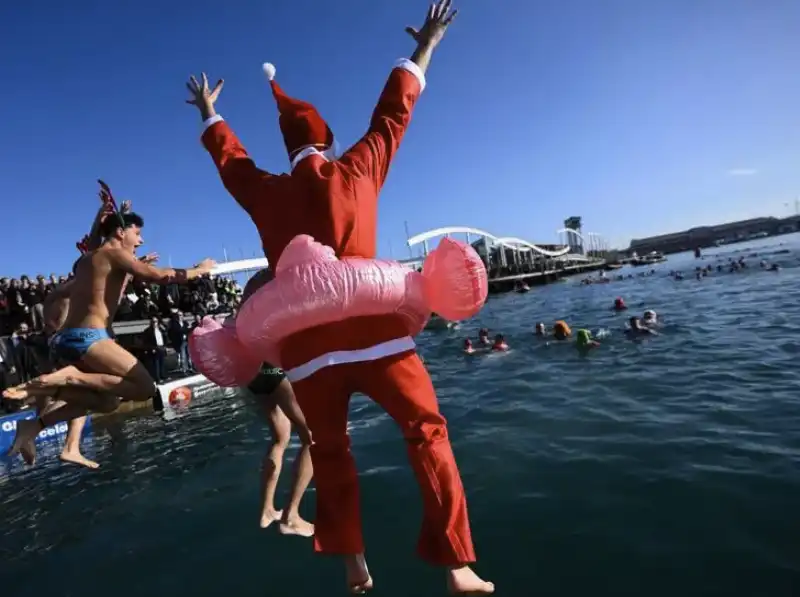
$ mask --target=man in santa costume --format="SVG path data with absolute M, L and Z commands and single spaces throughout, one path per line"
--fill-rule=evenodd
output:
M 392 315 L 351 318 L 301 331 L 283 340 L 280 358 L 313 435 L 312 458 L 316 477 L 317 499 L 315 550 L 344 557 L 350 592 L 362 593 L 374 587 L 364 556 L 357 475 L 347 432 L 349 398 L 355 392 L 365 393 L 385 409 L 400 427 L 407 444 L 408 455 L 424 499 L 424 518 L 417 548 L 421 558 L 445 569 L 448 589 L 452 594 L 488 594 L 494 591 L 493 584 L 482 580 L 469 566 L 475 559 L 462 484 L 432 383 L 402 317 Z M 200 83 L 193 76 L 188 85 L 193 98 L 187 101 L 199 107 L 204 127 L 202 141 L 217 166 L 224 186 L 250 216 L 260 232 L 265 254 L 271 264 L 277 264 L 285 247 L 296 236 L 304 233 L 333 248 L 338 257 L 376 258 L 377 200 L 392 161 L 410 121 L 414 105 L 425 87 L 425 74 L 434 51 L 456 13 L 450 11 L 451 0 L 443 0 L 431 7 L 421 29 L 405 29 L 418 43 L 412 57 L 397 61 L 378 101 L 367 133 L 351 148 L 336 158 L 333 133 L 312 105 L 287 96 L 274 80 L 275 67 L 264 65 L 280 115 L 279 122 L 292 168 L 289 174 L 277 175 L 258 169 L 229 126 L 213 108 L 224 83 L 220 80 L 211 90 L 204 74 Z

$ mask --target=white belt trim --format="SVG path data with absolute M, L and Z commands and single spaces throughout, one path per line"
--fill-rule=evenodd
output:
M 334 365 L 377 360 L 411 350 L 416 348 L 414 340 L 409 336 L 390 340 L 364 349 L 329 352 L 313 359 L 286 372 L 287 377 L 290 382 L 295 382 L 307 378 L 323 368 Z

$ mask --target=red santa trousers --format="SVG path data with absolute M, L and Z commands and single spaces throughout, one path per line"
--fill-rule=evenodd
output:
M 422 559 L 434 565 L 451 566 L 475 562 L 475 554 L 471 536 L 463 487 L 448 437 L 446 421 L 439 411 L 437 398 L 429 375 L 416 352 L 410 351 L 376 360 L 332 365 L 293 383 L 294 390 L 312 432 L 315 443 L 311 450 L 317 493 L 317 508 L 315 524 L 315 551 L 330 554 L 355 554 L 364 552 L 360 512 L 358 479 L 347 430 L 349 399 L 354 392 L 364 393 L 380 405 L 400 427 L 406 442 L 408 456 L 423 496 L 424 516 L 417 550 Z

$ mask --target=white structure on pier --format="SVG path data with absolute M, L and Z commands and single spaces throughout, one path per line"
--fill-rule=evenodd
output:
M 599 249 L 603 245 L 607 250 L 607 244 L 600 242 L 602 238 L 599 234 L 591 233 L 584 234 L 570 229 L 560 229 L 556 233 L 560 240 L 562 234 L 573 234 L 580 238 L 581 243 L 569 242 L 558 242 L 553 245 L 543 246 L 515 237 L 499 237 L 480 229 L 463 226 L 450 226 L 433 229 L 411 237 L 407 241 L 409 248 L 422 244 L 423 258 L 429 253 L 429 241 L 439 237 L 449 237 L 456 234 L 465 234 L 467 243 L 471 244 L 486 259 L 495 251 L 499 258 L 500 265 L 507 266 L 509 261 L 519 264 L 543 259 L 561 262 L 584 262 L 596 258 L 600 258 L 602 253 Z M 573 245 L 583 247 L 583 253 L 572 252 Z

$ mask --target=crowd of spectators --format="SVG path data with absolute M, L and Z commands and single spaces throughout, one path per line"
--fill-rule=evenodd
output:
M 150 325 L 147 331 L 138 337 L 133 347 L 156 380 L 161 382 L 166 376 L 165 358 L 168 348 L 174 350 L 179 368 L 184 374 L 192 370 L 186 347 L 189 334 L 205 315 L 215 315 L 235 312 L 239 304 L 242 290 L 236 281 L 228 278 L 204 276 L 185 285 L 153 285 L 135 279 L 128 285 L 117 310 L 115 322 L 147 320 Z M 42 274 L 33 279 L 24 275 L 18 279 L 0 278 L 0 390 L 35 377 L 41 373 L 36 357 L 36 345 L 46 341 L 43 335 L 45 298 L 57 285 L 68 281 L 73 276 L 58 276 L 52 273 L 47 279 Z

